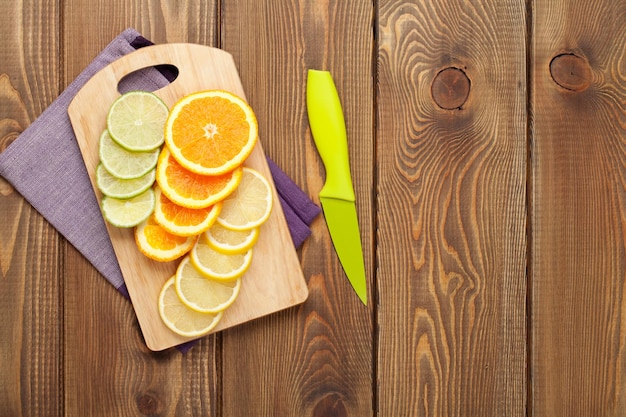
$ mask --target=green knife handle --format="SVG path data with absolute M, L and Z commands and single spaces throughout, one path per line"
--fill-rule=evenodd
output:
M 307 80 L 307 107 L 309 122 L 313 138 L 326 170 L 326 181 L 320 192 L 319 197 L 336 198 L 351 201 L 356 201 L 351 178 L 345 122 L 339 97 L 331 75 L 329 71 L 309 70 Z

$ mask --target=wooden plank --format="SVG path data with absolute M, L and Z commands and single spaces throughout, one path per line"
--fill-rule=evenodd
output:
M 532 177 L 531 223 L 532 331 L 531 336 L 532 414 L 538 416 L 569 416 L 573 415 L 626 416 L 626 164 L 626 114 L 624 106 L 626 95 L 626 5 L 623 1 L 601 0 L 590 2 L 570 0 L 555 1 L 535 0 L 533 10 L 533 36 L 531 113 L 533 117 L 531 173 Z
M 378 2 L 378 84 L 377 99 L 378 215 L 378 356 L 378 416 L 525 416 L 526 396 L 525 294 L 526 286 L 526 211 L 525 206 L 526 132 L 525 1 L 508 2 L 444 0 L 410 3 L 392 0 Z
M 152 354 L 146 347 L 131 305 L 117 293 L 81 255 L 68 245 L 66 249 L 65 262 L 66 275 L 64 292 L 65 324 L 64 352 L 65 406 L 67 415 L 115 416 L 160 415 L 216 415 L 219 404 L 217 400 L 218 374 L 215 363 L 219 363 L 219 338 L 214 336 L 205 339 L 185 355 L 174 349 Z M 110 2 L 104 7 L 94 7 L 94 3 L 88 0 L 64 1 L 63 17 L 64 85 L 69 84 L 109 41 L 127 27 L 134 27 L 148 38 L 156 42 L 189 42 L 212 45 L 216 38 L 216 3 L 199 0 L 180 3 L 149 1 Z
M 54 230 L 9 183 L 0 177 L 0 301 L 0 415 L 23 416 L 62 415 L 62 395 L 61 346 L 62 332 L 60 238 Z M 57 96 L 59 82 L 58 1 L 31 1 L 25 0 L 6 3 L 0 15 L 0 38 L 4 41 L 0 53 L 0 152 L 4 151 Z
M 366 267 L 371 287 L 374 267 L 372 187 L 374 183 L 372 58 L 373 36 L 371 25 L 373 14 L 372 3 L 367 1 L 325 1 L 260 2 L 255 0 L 223 1 L 221 46 L 234 55 L 247 96 L 259 120 L 259 134 L 265 150 L 315 200 L 323 182 L 324 170 L 309 133 L 305 102 L 306 70 L 310 68 L 330 70 L 335 80 L 346 116 L 350 156 L 355 184 Z M 313 233 L 299 252 L 310 292 L 308 300 L 301 306 L 226 331 L 223 335 L 223 416 L 273 415 L 282 416 L 364 416 L 373 414 L 372 310 L 376 303 L 370 290 L 370 307 L 364 307 L 352 290 L 339 264 L 322 215 L 313 224 Z
M 64 63 L 64 80 L 66 84 L 72 81 L 107 43 L 125 29 L 130 27 L 134 28 L 147 38 L 156 43 L 173 42 L 187 42 L 215 46 L 217 39 L 217 28 L 215 19 L 217 15 L 216 0 L 206 1 L 197 0 L 181 2 L 170 2 L 157 0 L 141 1 L 137 0 L 123 1 L 115 1 L 106 4 L 106 7 L 94 7 L 94 4 L 83 0 L 69 0 L 64 7 L 64 24 L 63 28 L 64 54 L 75 58 Z
M 215 361 L 219 358 L 218 340 L 214 337 L 205 338 L 184 355 L 174 348 L 159 352 L 152 352 L 147 348 L 130 303 L 120 295 L 72 248 L 68 248 L 66 256 L 65 323 L 65 407 L 67 416 L 80 415 L 100 416 L 173 415 L 181 416 L 196 415 L 216 416 L 217 398 L 217 374 Z

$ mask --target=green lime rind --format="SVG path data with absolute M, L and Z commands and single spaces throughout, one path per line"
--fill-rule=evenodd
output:
M 133 179 L 120 179 L 110 174 L 106 169 L 102 163 L 99 163 L 96 169 L 96 183 L 99 190 L 106 196 L 121 199 L 128 199 L 136 196 L 147 190 L 149 188 L 154 184 L 156 177 L 156 170 L 152 169 L 148 173 L 141 177 Z
M 123 148 L 113 140 L 106 129 L 100 137 L 99 148 L 99 157 L 102 164 L 110 174 L 119 179 L 134 179 L 142 177 L 155 168 L 157 163 L 160 152 L 160 147 L 150 152 L 135 152 L 129 151 Z
M 152 92 L 142 91 L 131 91 L 117 98 L 110 107 L 107 117 L 107 128 L 113 140 L 128 151 L 141 152 L 149 151 L 159 148 L 164 142 L 164 129 L 169 110 L 166 104 Z
M 146 220 L 153 213 L 156 201 L 153 188 L 149 188 L 137 196 L 127 199 L 119 199 L 106 196 L 102 197 L 101 207 L 103 216 L 107 222 L 116 227 L 123 228 L 129 228 L 134 227 Z

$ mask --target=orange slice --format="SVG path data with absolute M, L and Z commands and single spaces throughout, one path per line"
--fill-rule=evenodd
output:
M 140 252 L 151 259 L 162 262 L 172 261 L 184 255 L 192 249 L 198 237 L 182 237 L 169 233 L 156 222 L 152 214 L 148 219 L 136 227 L 135 232 L 135 240 Z
M 208 207 L 215 204 L 230 195 L 238 186 L 243 174 L 242 167 L 237 167 L 232 171 L 221 175 L 211 176 L 194 173 L 181 166 L 172 156 L 168 148 L 164 147 L 160 155 L 157 165 L 156 180 L 163 193 L 172 201 L 182 207 L 198 209 Z
M 184 207 L 174 203 L 164 195 L 159 187 L 155 187 L 155 197 L 156 201 L 154 213 L 155 221 L 161 225 L 166 231 L 179 236 L 195 236 L 209 229 L 214 223 L 222 207 L 222 203 L 220 202 L 206 208 L 198 209 L 192 209 Z
M 231 171 L 243 163 L 252 151 L 258 139 L 258 127 L 255 115 L 250 106 L 241 98 L 229 92 L 218 90 L 211 90 L 193 93 L 182 98 L 172 108 L 165 124 L 165 141 L 175 159 L 183 166 L 193 172 L 205 175 L 219 175 Z

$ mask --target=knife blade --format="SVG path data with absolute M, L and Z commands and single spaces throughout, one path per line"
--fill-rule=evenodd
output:
M 351 177 L 346 130 L 342 107 L 331 72 L 311 69 L 308 72 L 306 94 L 308 118 L 313 139 L 326 170 L 326 180 L 319 194 L 320 201 L 334 247 L 345 273 L 353 288 L 363 304 L 367 305 L 367 289 L 363 254 L 355 202 L 356 201 Z

